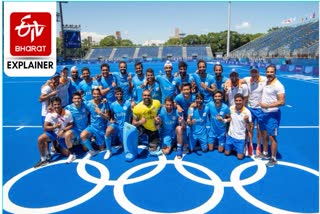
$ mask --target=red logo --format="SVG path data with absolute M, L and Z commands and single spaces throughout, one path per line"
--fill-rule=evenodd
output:
M 10 52 L 12 56 L 49 56 L 51 53 L 51 14 L 46 12 L 23 12 L 19 13 L 15 12 L 10 15 Z

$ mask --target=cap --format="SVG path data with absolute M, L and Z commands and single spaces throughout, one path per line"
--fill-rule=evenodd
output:
M 173 67 L 172 66 L 172 64 L 168 59 L 164 65 L 164 67 L 169 66 Z
M 59 72 L 55 72 L 55 74 L 51 76 L 51 79 L 56 77 L 60 77 L 60 73 Z
M 259 69 L 255 66 L 251 66 L 250 68 L 250 72 L 255 71 L 259 72 Z

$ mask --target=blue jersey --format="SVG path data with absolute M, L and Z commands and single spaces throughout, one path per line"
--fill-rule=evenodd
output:
M 117 86 L 121 88 L 123 92 L 123 99 L 126 100 L 131 100 L 131 91 L 129 91 L 128 72 L 124 75 L 122 75 L 122 74 L 118 72 L 119 73 L 113 73 L 114 76 L 116 81 Z
M 211 101 L 212 99 L 212 93 L 208 91 L 201 87 L 201 83 L 204 82 L 207 87 L 209 87 L 213 84 L 215 84 L 215 81 L 213 76 L 207 73 L 205 78 L 201 78 L 198 74 L 194 74 L 194 79 L 198 88 L 198 92 L 202 93 L 204 96 L 204 103 L 207 103 Z
M 132 117 L 131 102 L 128 100 L 123 100 L 123 101 L 121 104 L 117 101 L 116 101 L 111 104 L 110 109 L 112 111 L 117 124 L 122 128 L 123 128 L 124 124 L 124 122 L 130 123 L 130 118 Z
M 69 105 L 64 108 L 68 110 L 71 112 L 73 119 L 74 124 L 73 127 L 76 131 L 81 132 L 88 126 L 88 113 L 89 113 L 86 108 L 85 104 L 82 103 L 80 107 L 76 107 L 73 103 Z
M 96 113 L 95 109 L 96 107 L 100 109 L 103 113 L 104 112 L 107 110 L 109 110 L 108 106 L 106 103 L 102 103 L 102 102 L 98 105 L 94 104 L 93 101 L 86 101 L 85 104 L 87 109 L 90 113 L 90 125 L 96 129 L 99 130 L 104 130 L 108 127 L 107 126 L 108 121 Z
M 203 105 L 202 109 L 200 110 L 197 108 L 189 108 L 188 113 L 191 117 L 191 120 L 195 120 L 195 122 L 191 127 L 191 133 L 197 135 L 206 135 L 207 133 L 206 125 L 207 121 L 207 118 L 209 110 L 207 106 Z
M 162 126 L 160 130 L 160 134 L 162 137 L 167 136 L 175 135 L 175 130 L 178 124 L 178 121 L 179 117 L 178 112 L 176 108 L 173 108 L 173 109 L 171 113 L 168 113 L 165 107 L 162 107 L 160 111 L 159 117 L 160 117 L 162 122 Z
M 159 84 L 157 82 L 153 82 L 155 83 L 151 86 L 152 85 L 146 85 L 145 89 L 147 89 L 151 91 L 151 95 L 152 99 L 155 99 L 161 101 L 162 93 L 161 95 L 161 90 Z
M 163 104 L 165 99 L 165 98 L 170 96 L 171 97 L 174 99 L 177 93 L 176 83 L 175 80 L 174 76 L 171 76 L 171 78 L 169 78 L 165 75 L 157 75 L 156 78 L 159 84 L 161 89 L 162 98 L 161 100 Z
M 79 84 L 79 88 L 83 93 L 83 99 L 86 101 L 88 101 L 92 99 L 93 98 L 92 95 L 92 87 L 95 86 L 99 86 L 99 83 L 95 80 L 93 80 L 88 83 L 84 80 L 82 80 Z
M 82 80 L 83 79 L 79 78 L 75 81 L 72 80 L 72 78 L 68 78 L 70 79 L 69 89 L 68 87 L 69 98 L 69 102 L 71 105 L 72 101 L 72 96 L 74 93 L 79 91 L 80 90 L 79 85 Z
M 103 89 L 111 88 L 110 89 L 107 94 L 106 94 L 102 97 L 106 98 L 109 104 L 113 103 L 116 100 L 114 92 L 114 87 L 113 89 L 112 83 L 115 82 L 114 76 L 111 74 L 106 78 L 102 76 L 100 80 L 97 82 L 99 82 L 99 86 L 102 86 Z
M 140 77 L 137 76 L 139 75 L 135 75 L 135 77 L 134 75 L 132 79 L 133 87 L 133 97 L 135 102 L 138 103 L 142 101 L 142 93 L 144 89 L 142 88 L 141 87 L 142 84 L 144 84 L 145 78 L 144 76 Z
M 192 76 L 189 74 L 188 73 L 184 79 L 181 79 L 181 78 L 180 74 L 179 76 L 175 78 L 176 84 L 176 85 L 180 87 L 185 83 L 189 83 L 191 84 L 194 80 L 193 76 Z
M 227 77 L 223 76 L 222 75 L 222 79 L 218 81 L 215 77 L 215 81 L 216 87 L 218 90 L 224 91 L 224 86 L 225 82 L 229 79 Z
M 174 100 L 177 104 L 181 106 L 184 111 L 183 114 L 185 120 L 187 119 L 188 111 L 189 105 L 190 107 L 191 103 L 195 102 L 195 95 L 190 95 L 189 99 L 187 101 L 184 97 L 182 93 L 181 93 L 177 95 Z
M 228 106 L 226 104 L 222 103 L 223 104 L 219 107 L 221 108 L 216 108 L 214 101 L 210 101 L 207 105 L 209 109 L 209 113 L 210 127 L 210 132 L 212 132 L 216 135 L 226 132 L 226 127 L 225 123 L 218 120 L 217 117 L 218 116 L 222 116 L 220 117 L 225 118 L 225 115 L 228 114 L 230 115 L 230 110 Z

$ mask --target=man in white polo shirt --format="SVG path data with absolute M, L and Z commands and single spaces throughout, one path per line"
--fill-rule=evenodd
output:
M 260 128 L 262 132 L 263 144 L 263 153 L 255 157 L 258 158 L 268 158 L 268 140 L 272 141 L 271 142 L 271 157 L 269 161 L 266 165 L 269 167 L 273 167 L 277 162 L 276 157 L 277 153 L 277 149 L 278 143 L 276 139 L 278 132 L 280 122 L 281 118 L 281 112 L 279 107 L 285 105 L 285 91 L 284 87 L 276 77 L 276 68 L 273 64 L 266 67 L 266 73 L 267 81 L 262 93 L 262 97 L 260 105 L 264 114 L 263 118 L 263 122 Z
M 235 148 L 235 149 L 237 153 L 237 158 L 240 160 L 244 158 L 244 152 L 246 133 L 247 125 L 252 126 L 252 120 L 251 113 L 244 105 L 244 97 L 242 94 L 238 93 L 234 95 L 234 101 L 235 105 L 231 106 L 230 109 L 230 114 L 231 118 L 229 118 L 225 119 L 225 122 L 230 122 L 230 126 L 228 132 L 225 147 L 225 155 L 230 155 L 233 148 Z

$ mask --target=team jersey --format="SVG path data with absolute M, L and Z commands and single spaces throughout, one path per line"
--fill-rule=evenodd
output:
M 131 102 L 127 100 L 123 100 L 123 101 L 121 104 L 117 101 L 113 102 L 110 107 L 110 110 L 113 112 L 114 118 L 117 124 L 121 127 L 125 126 L 124 125 L 124 122 L 130 123 L 130 119 L 132 115 L 131 104 Z
M 116 72 L 114 73 L 113 74 L 116 81 L 117 86 L 121 88 L 123 92 L 123 99 L 126 100 L 131 100 L 131 91 L 129 91 L 128 72 L 124 75 L 120 74 L 122 73 Z
M 219 108 L 216 107 L 214 101 L 210 101 L 207 105 L 209 109 L 208 115 L 209 114 L 210 127 L 210 131 L 218 135 L 221 133 L 227 132 L 226 131 L 226 124 L 223 122 L 218 120 L 216 116 L 220 116 L 224 119 L 226 115 L 230 114 L 230 110 L 228 106 L 225 104 L 223 102 Z
M 248 116 L 248 121 L 251 122 L 252 122 L 251 112 L 245 107 L 244 107 L 239 111 L 236 110 L 235 105 L 234 105 L 230 107 L 230 113 L 231 119 L 228 135 L 236 139 L 244 140 L 246 135 L 246 127 L 247 123 L 244 118 L 247 114 Z
M 79 84 L 79 88 L 83 93 L 83 99 L 86 101 L 88 101 L 92 99 L 93 98 L 92 95 L 92 88 L 95 86 L 99 86 L 99 83 L 95 80 L 93 80 L 88 83 L 84 80 L 82 80 Z
M 281 94 L 285 94 L 285 89 L 284 87 L 276 77 L 269 85 L 267 83 L 263 89 L 262 96 L 262 103 L 270 104 L 276 102 L 277 100 L 277 95 Z M 278 111 L 279 107 L 273 107 L 271 108 L 263 108 L 261 109 L 265 112 L 274 112 Z
M 180 75 L 175 78 L 176 84 L 176 85 L 181 87 L 184 83 L 189 83 L 191 84 L 194 80 L 193 76 L 192 76 L 188 74 L 187 74 L 185 78 L 183 80 Z
M 71 122 L 73 122 L 73 118 L 71 112 L 68 110 L 62 109 L 62 112 L 60 116 L 57 112 L 49 113 L 48 113 L 45 118 L 45 122 L 49 122 L 50 124 L 55 125 L 59 123 L 61 124 L 61 127 L 59 128 L 54 129 L 53 132 L 58 135 L 59 131 L 63 129 Z
M 191 94 L 188 100 L 186 99 L 185 98 L 182 93 L 181 93 L 177 95 L 174 100 L 176 103 L 176 104 L 180 105 L 183 110 L 184 110 L 183 115 L 185 120 L 187 119 L 188 111 L 188 109 L 191 104 L 191 103 L 195 102 L 195 95 Z
M 145 129 L 152 131 L 156 131 L 157 129 L 154 122 L 154 118 L 156 117 L 161 106 L 161 104 L 159 100 L 154 100 L 154 99 L 150 102 L 152 103 L 148 106 L 144 105 L 143 102 L 143 101 L 137 104 L 133 109 L 133 116 L 136 118 L 141 119 L 143 116 L 146 120 L 146 123 L 142 125 Z
M 193 76 L 197 86 L 198 90 L 198 92 L 202 93 L 204 96 L 204 103 L 207 103 L 211 101 L 212 99 L 212 93 L 206 90 L 202 87 L 201 88 L 201 83 L 204 82 L 207 87 L 211 87 L 212 84 L 215 84 L 214 77 L 212 75 L 208 74 L 207 73 L 205 78 L 201 78 L 198 74 L 194 74 Z
M 133 86 L 133 97 L 135 102 L 137 103 L 142 101 L 142 93 L 144 89 L 145 88 L 141 88 L 141 85 L 144 84 L 145 80 L 144 74 L 142 77 L 137 76 L 139 75 L 134 75 L 136 76 L 133 76 L 132 80 Z
M 239 82 L 237 86 L 236 87 L 232 86 L 228 87 L 228 89 L 226 93 L 227 99 L 228 97 L 228 102 L 229 106 L 235 105 L 234 98 L 234 96 L 238 93 L 242 94 L 245 97 L 249 96 L 248 95 L 248 86 L 245 84 L 241 84 L 239 79 Z
M 172 112 L 168 113 L 165 107 L 162 107 L 160 111 L 159 117 L 161 118 L 162 124 L 160 132 L 161 136 L 170 136 L 173 134 L 175 134 L 175 130 L 178 124 L 179 115 L 177 109 L 175 108 L 173 108 Z
M 177 91 L 176 84 L 174 76 L 172 76 L 169 78 L 165 75 L 157 75 L 156 78 L 160 86 L 161 89 L 162 99 L 161 101 L 163 104 L 166 97 L 170 97 L 175 98 Z
M 68 78 L 66 82 L 62 82 L 60 81 L 59 85 L 57 87 L 57 91 L 58 91 L 57 95 L 61 100 L 61 106 L 65 107 L 66 106 L 69 104 L 69 95 L 68 91 L 70 83 L 70 81 Z
M 248 86 L 248 107 L 255 108 L 260 108 L 260 104 L 262 96 L 262 91 L 266 83 L 266 77 L 260 75 L 257 81 L 252 81 L 251 77 L 246 77 L 243 79 L 246 83 Z
M 102 102 L 98 105 L 97 105 L 91 100 L 86 102 L 85 103 L 87 109 L 90 113 L 90 125 L 96 129 L 99 130 L 105 130 L 107 126 L 108 121 L 98 114 L 96 113 L 95 109 L 96 107 L 100 109 L 103 113 L 104 112 L 107 110 L 109 110 L 108 106 L 106 103 L 102 103 Z
M 223 91 L 224 91 L 224 86 L 225 82 L 229 79 L 228 78 L 224 76 L 223 75 L 221 80 L 216 80 L 218 79 L 214 78 L 216 86 L 217 89 Z
M 83 79 L 79 78 L 75 81 L 73 81 L 73 80 L 70 76 L 69 78 L 70 82 L 68 90 L 69 96 L 69 102 L 71 105 L 72 101 L 72 97 L 74 93 L 79 91 L 80 90 L 79 85 L 79 84 L 82 80 Z
M 109 104 L 113 103 L 116 100 L 114 92 L 114 87 L 113 89 L 112 83 L 115 82 L 114 76 L 111 74 L 109 74 L 109 75 L 106 79 L 103 75 L 101 78 L 98 82 L 100 87 L 101 85 L 103 89 L 105 89 L 110 88 L 110 90 L 102 97 L 106 98 Z
M 85 104 L 82 103 L 80 107 L 77 107 L 73 104 L 71 104 L 65 107 L 65 109 L 70 111 L 72 115 L 74 123 L 73 128 L 74 129 L 80 132 L 84 130 L 88 125 L 88 112 L 86 108 Z
M 161 100 L 162 96 L 161 91 L 159 84 L 156 82 L 155 81 L 153 85 L 151 85 L 147 84 L 145 88 L 146 89 L 148 89 L 151 93 L 152 100 L 153 99 L 161 101 L 162 99 Z
M 46 116 L 48 112 L 47 110 L 48 108 L 49 101 L 48 99 L 41 102 L 42 107 L 41 114 L 42 116 Z M 46 95 L 52 92 L 53 91 L 51 87 L 48 85 L 46 85 L 42 87 L 41 90 L 41 94 L 45 94 Z
M 198 108 L 189 108 L 188 113 L 191 117 L 191 120 L 195 120 L 195 122 L 191 127 L 191 132 L 196 135 L 200 135 L 208 133 L 207 132 L 206 126 L 208 113 L 209 110 L 207 106 L 205 105 L 203 105 L 202 109 L 199 110 Z

